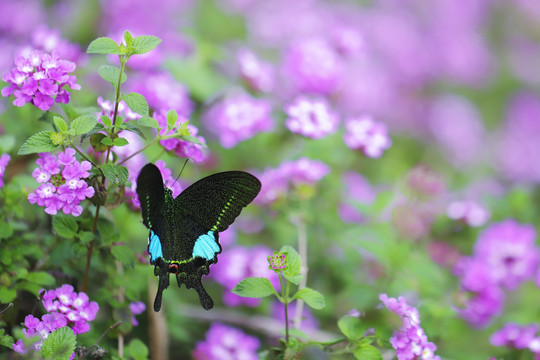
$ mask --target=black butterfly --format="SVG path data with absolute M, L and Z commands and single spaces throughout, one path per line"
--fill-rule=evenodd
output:
M 148 248 L 151 263 L 154 267 L 154 274 L 159 277 L 158 289 L 154 304 L 154 311 L 160 311 L 163 291 L 169 286 L 169 273 L 176 274 L 179 288 L 183 282 L 188 289 L 193 288 L 197 291 L 202 307 L 207 310 L 213 308 L 213 301 L 204 288 L 201 281 L 202 276 L 209 274 L 209 266 L 217 262 L 217 256 L 222 250 L 219 240 L 219 233 L 225 230 L 232 224 L 243 208 L 249 204 L 259 193 L 261 186 L 260 180 L 248 173 L 239 171 L 222 172 L 203 178 L 190 186 L 174 199 L 171 190 L 165 187 L 159 170 L 153 163 L 148 163 L 142 169 L 137 179 L 137 193 L 141 206 L 144 225 L 150 229 Z

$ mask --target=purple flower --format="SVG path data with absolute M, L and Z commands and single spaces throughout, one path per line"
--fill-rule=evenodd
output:
M 504 346 L 519 349 L 523 349 L 528 348 L 530 344 L 537 336 L 540 327 L 536 324 L 522 325 L 511 322 L 506 324 L 499 330 L 492 334 L 490 338 L 490 343 L 495 346 Z
M 132 313 L 132 322 L 133 326 L 138 326 L 138 322 L 135 317 L 135 315 L 137 315 L 141 313 L 146 310 L 146 306 L 144 302 L 140 301 L 138 302 L 131 302 L 129 305 L 130 310 Z
M 342 179 L 344 186 L 342 193 L 342 199 L 345 201 L 339 205 L 339 214 L 342 220 L 346 222 L 360 222 L 363 220 L 363 216 L 355 206 L 354 204 L 363 204 L 368 205 L 373 203 L 376 197 L 376 193 L 367 179 L 366 179 L 360 174 L 353 172 L 348 172 L 344 174 Z
M 291 185 L 298 187 L 304 185 L 313 185 L 319 181 L 330 172 L 329 166 L 320 161 L 303 157 L 294 161 L 285 161 L 277 168 L 269 168 L 259 175 L 262 185 L 262 189 L 256 199 L 258 203 L 267 204 L 272 203 L 285 196 L 291 189 Z
M 4 181 L 3 180 L 6 168 L 9 163 L 10 159 L 10 155 L 8 154 L 2 154 L 0 157 L 0 187 L 1 189 L 4 185 Z
M 228 306 L 237 306 L 244 305 L 252 307 L 257 307 L 260 303 L 262 299 L 254 298 L 241 297 L 231 292 L 238 282 L 247 277 L 263 277 L 267 278 L 272 282 L 273 286 L 279 288 L 279 278 L 274 274 L 268 271 L 268 266 L 267 257 L 273 254 L 272 250 L 264 246 L 257 246 L 250 248 L 239 246 L 235 246 L 230 248 L 220 256 L 219 262 L 214 265 L 214 271 L 210 274 L 215 281 L 224 286 L 225 290 L 223 297 L 223 302 Z
M 245 48 L 237 52 L 237 58 L 240 76 L 249 87 L 254 90 L 267 93 L 272 91 L 274 89 L 275 75 L 275 69 L 270 63 L 262 61 L 253 53 Z
M 420 324 L 420 317 L 417 309 L 408 305 L 403 297 L 395 298 L 390 298 L 385 294 L 380 294 L 379 298 L 388 310 L 396 314 L 401 318 L 402 324 L 401 328 L 395 331 L 390 339 L 390 342 L 396 351 L 397 358 L 400 360 L 411 360 L 419 358 L 429 360 L 440 360 L 440 357 L 434 354 L 435 350 L 437 349 L 436 345 L 428 341 L 428 338 Z
M 219 139 L 220 144 L 225 148 L 233 148 L 240 142 L 251 138 L 259 133 L 271 130 L 273 126 L 273 120 L 271 116 L 271 105 L 269 101 L 255 98 L 248 94 L 242 93 L 238 93 L 225 98 L 210 108 L 204 116 L 203 121 L 206 128 Z
M 342 70 L 342 65 L 338 56 L 331 46 L 323 38 L 309 38 L 300 40 L 292 44 L 287 51 L 284 57 L 283 70 L 287 78 L 290 79 L 294 93 L 302 92 L 323 95 L 335 92 L 338 88 Z
M 315 99 L 311 99 L 301 96 L 296 99 L 293 104 L 286 107 L 285 110 L 288 116 L 285 123 L 286 127 L 292 132 L 314 139 L 320 139 L 336 131 L 339 119 L 337 115 L 331 111 L 329 104 L 323 98 Z
M 205 340 L 198 343 L 192 354 L 196 360 L 217 359 L 229 359 L 258 360 L 257 350 L 260 346 L 260 342 L 257 338 L 247 335 L 238 329 L 218 323 L 213 323 L 207 333 Z
M 476 227 L 483 226 L 489 220 L 490 216 L 490 212 L 482 206 L 476 202 L 471 200 L 465 200 L 463 201 L 454 201 L 449 204 L 446 209 L 446 213 L 448 217 L 454 220 L 460 220 L 472 227 Z
M 382 156 L 383 152 L 391 146 L 392 142 L 387 133 L 387 129 L 385 124 L 379 122 L 375 122 L 371 117 L 367 116 L 351 118 L 345 122 L 346 131 L 344 137 L 344 142 L 349 148 L 357 150 L 362 150 L 365 155 L 369 157 L 376 158 Z
M 186 87 L 174 79 L 169 73 L 163 72 L 157 73 L 145 73 L 144 75 L 134 79 L 130 85 L 133 90 L 145 96 L 149 106 L 157 111 L 167 111 L 172 109 L 176 110 L 180 117 L 189 117 L 193 110 L 193 104 L 189 97 L 188 91 Z
M 22 331 L 25 337 L 29 337 L 36 334 L 41 338 L 38 342 L 34 344 L 34 349 L 39 350 L 44 339 L 52 332 L 60 328 L 68 326 L 74 331 L 76 335 L 88 332 L 91 328 L 87 321 L 92 321 L 95 317 L 99 309 L 98 304 L 93 301 L 88 303 L 88 297 L 84 292 L 76 293 L 71 285 L 65 284 L 54 290 L 41 290 L 43 306 L 48 313 L 42 316 L 41 320 L 31 315 L 26 316 L 24 324 L 26 328 Z M 27 351 L 21 338 L 13 346 L 14 351 L 23 354 Z
M 15 61 L 15 66 L 11 71 L 4 74 L 3 79 L 10 86 L 2 89 L 2 96 L 6 97 L 13 94 L 16 99 L 12 102 L 16 106 L 22 106 L 26 103 L 32 103 L 42 110 L 48 110 L 53 106 L 56 97 L 56 102 L 64 102 L 69 101 L 69 94 L 62 87 L 66 85 L 75 90 L 81 89 L 75 82 L 76 78 L 67 74 L 75 70 L 75 64 L 69 61 L 60 59 L 55 52 L 51 54 L 35 50 L 25 55 L 17 57 Z M 56 96 L 63 90 L 61 97 Z
M 42 24 L 35 28 L 32 34 L 32 44 L 34 48 L 50 53 L 55 50 L 61 58 L 76 62 L 82 57 L 80 46 L 70 42 L 66 39 L 62 37 L 60 31 L 57 29 L 51 29 Z
M 178 156 L 191 159 L 195 162 L 201 162 L 206 159 L 206 155 L 204 151 L 204 146 L 199 144 L 194 143 L 178 138 L 172 138 L 168 139 L 160 140 L 160 144 L 168 151 L 173 151 Z M 178 129 L 188 120 L 180 116 L 177 120 L 173 128 L 169 130 L 165 111 L 160 111 L 153 116 L 157 121 L 159 125 L 158 132 L 159 136 L 172 135 L 178 133 Z M 206 144 L 205 139 L 201 136 L 197 136 L 198 132 L 198 128 L 188 123 L 187 128 L 191 136 L 197 138 L 202 144 Z
M 55 215 L 58 211 L 62 210 L 64 214 L 70 214 L 76 217 L 82 213 L 83 208 L 79 205 L 81 201 L 92 197 L 95 191 L 94 188 L 89 186 L 84 179 L 90 176 L 91 163 L 87 161 L 78 162 L 74 156 L 75 150 L 71 148 L 67 148 L 64 152 L 59 153 L 58 157 L 49 153 L 41 153 L 35 163 L 40 166 L 34 170 L 32 174 L 36 181 L 41 184 L 36 190 L 28 195 L 28 201 L 32 204 L 36 204 L 45 208 L 45 212 L 51 215 Z

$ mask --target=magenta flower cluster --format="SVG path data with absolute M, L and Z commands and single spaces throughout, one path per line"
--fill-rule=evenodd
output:
M 20 56 L 15 59 L 15 67 L 10 71 L 4 74 L 3 80 L 10 85 L 2 89 L 2 96 L 7 97 L 13 94 L 16 99 L 12 102 L 16 106 L 22 106 L 27 103 L 31 103 L 43 111 L 48 110 L 53 106 L 54 102 L 66 104 L 70 99 L 70 94 L 64 87 L 66 85 L 75 90 L 79 90 L 80 86 L 76 82 L 76 77 L 68 74 L 75 70 L 76 66 L 73 62 L 61 59 L 54 53 L 50 54 L 45 52 L 35 50 L 24 56 Z
M 475 201 L 471 200 L 464 200 L 460 201 L 456 200 L 451 202 L 446 209 L 446 214 L 450 219 L 462 221 L 466 224 L 472 227 L 478 227 L 482 226 L 487 223 L 490 217 L 490 212 L 485 208 Z
M 314 139 L 320 139 L 336 131 L 339 123 L 339 119 L 336 113 L 331 110 L 330 106 L 326 100 L 322 98 L 311 99 L 304 96 L 300 96 L 290 105 L 284 109 L 288 116 L 285 123 L 286 127 L 292 132 Z
M 306 157 L 302 157 L 293 161 L 286 161 L 276 168 L 267 168 L 262 174 L 257 174 L 262 184 L 262 190 L 257 197 L 256 201 L 263 204 L 269 204 L 285 196 L 291 190 L 291 186 L 296 187 L 303 185 L 313 185 L 319 181 L 330 172 L 330 167 L 321 161 L 317 160 L 312 160 Z
M 70 214 L 76 217 L 80 215 L 83 209 L 80 202 L 93 196 L 95 191 L 93 187 L 89 186 L 84 179 L 90 177 L 91 162 L 86 161 L 78 162 L 74 156 L 75 150 L 71 148 L 67 148 L 64 152 L 60 152 L 57 156 L 50 153 L 40 153 L 36 163 L 39 167 L 34 170 L 32 174 L 36 181 L 41 184 L 36 190 L 28 195 L 28 201 L 33 204 L 44 207 L 47 214 L 54 215 L 59 211 L 62 210 L 64 214 Z
M 259 133 L 268 131 L 273 128 L 273 120 L 271 116 L 271 103 L 267 100 L 255 98 L 246 93 L 238 93 L 225 98 L 210 108 L 203 118 L 204 124 L 208 131 L 218 138 L 221 145 L 225 148 L 233 148 L 240 142 L 251 138 Z
M 417 309 L 407 304 L 403 297 L 395 298 L 390 298 L 384 293 L 379 295 L 380 300 L 388 310 L 396 314 L 401 318 L 402 324 L 401 328 L 395 331 L 390 339 L 390 342 L 395 350 L 398 360 L 414 360 L 418 359 L 429 360 L 440 360 L 440 357 L 434 354 L 438 346 L 428 341 L 428 338 L 420 324 L 420 317 Z
M 527 349 L 531 351 L 534 355 L 535 360 L 540 358 L 540 335 L 538 332 L 540 328 L 538 324 L 521 325 L 516 323 L 510 322 L 506 324 L 499 330 L 492 334 L 490 338 L 490 343 L 495 346 L 504 347 L 521 350 Z
M 531 280 L 535 277 L 538 267 L 540 256 L 539 247 L 535 244 L 536 238 L 536 232 L 534 226 L 526 224 L 522 225 L 514 220 L 510 219 L 499 223 L 492 224 L 481 233 L 475 245 L 473 255 L 469 257 L 463 257 L 456 265 L 453 272 L 460 277 L 460 288 L 464 291 L 470 293 L 470 297 L 459 311 L 459 315 L 476 327 L 482 327 L 487 325 L 493 316 L 499 315 L 502 311 L 505 295 L 503 289 L 514 290 L 525 281 Z
M 136 302 L 132 302 L 129 304 L 129 308 L 132 314 L 132 319 L 131 317 L 132 325 L 134 326 L 138 326 L 138 322 L 135 316 L 140 314 L 146 310 L 146 306 L 144 302 L 140 301 Z
M 223 302 L 228 306 L 237 306 L 244 305 L 252 307 L 260 305 L 261 299 L 256 298 L 240 297 L 230 291 L 242 280 L 248 277 L 264 277 L 268 279 L 272 282 L 273 286 L 279 289 L 279 278 L 274 274 L 268 271 L 268 266 L 267 257 L 273 254 L 272 250 L 264 246 L 260 245 L 250 248 L 240 246 L 236 246 L 229 248 L 220 255 L 219 262 L 213 266 L 213 270 L 210 276 L 225 288 L 223 296 Z
M 41 340 L 33 345 L 36 350 L 40 350 L 42 341 L 47 338 L 50 333 L 60 328 L 67 326 L 71 328 L 76 335 L 88 332 L 90 328 L 89 322 L 94 320 L 99 310 L 98 304 L 94 301 L 89 302 L 89 297 L 83 292 L 76 293 L 71 285 L 65 284 L 55 290 L 42 291 L 42 302 L 45 309 L 48 313 L 42 316 L 41 320 L 31 315 L 26 316 L 24 326 L 23 333 L 25 337 L 30 337 L 38 334 Z M 26 353 L 28 349 L 25 348 L 21 338 L 12 346 L 15 351 L 22 354 Z
M 344 142 L 349 148 L 362 151 L 367 157 L 378 158 L 391 146 L 392 142 L 388 134 L 387 128 L 385 124 L 380 122 L 376 122 L 372 117 L 368 116 L 349 118 L 345 123 L 346 131 L 344 137 Z
M 197 343 L 192 355 L 196 360 L 219 359 L 227 359 L 258 360 L 257 350 L 260 346 L 260 341 L 256 338 L 248 335 L 236 328 L 231 327 L 218 323 L 213 323 L 207 333 L 204 341 Z
M 165 150 L 174 152 L 177 156 L 190 159 L 197 163 L 205 160 L 206 156 L 203 145 L 194 143 L 178 138 L 170 138 L 168 139 L 160 140 L 160 144 Z M 188 120 L 185 118 L 179 117 L 176 122 L 175 126 L 169 130 L 165 111 L 154 113 L 153 117 L 157 120 L 159 127 L 158 132 L 159 136 L 163 136 L 176 134 L 180 126 Z M 202 144 L 206 144 L 205 139 L 201 136 L 197 136 L 199 129 L 193 125 L 189 124 L 188 123 L 187 128 L 192 136 L 198 139 Z
M 11 159 L 9 154 L 2 154 L 0 157 L 0 187 L 1 189 L 4 185 L 4 181 L 3 180 L 6 168 L 10 160 Z
M 267 93 L 274 89 L 275 77 L 275 69 L 270 63 L 260 60 L 254 53 L 246 49 L 242 49 L 237 52 L 238 71 L 240 76 L 247 86 L 255 91 Z

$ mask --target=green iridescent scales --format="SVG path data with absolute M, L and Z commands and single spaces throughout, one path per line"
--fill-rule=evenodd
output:
M 217 262 L 217 255 L 222 252 L 218 234 L 226 229 L 232 224 L 243 208 L 253 200 L 260 190 L 261 185 L 258 179 L 246 172 L 234 171 L 218 173 L 202 179 L 192 185 L 174 199 L 170 190 L 164 187 L 163 180 L 158 168 L 152 164 L 147 164 L 141 171 L 137 180 L 137 192 L 141 205 L 144 225 L 158 236 L 163 255 L 151 261 L 155 275 L 159 277 L 158 290 L 154 304 L 154 310 L 159 311 L 161 307 L 162 293 L 169 285 L 169 273 L 176 274 L 178 286 L 184 284 L 188 289 L 193 288 L 197 291 L 202 306 L 207 310 L 213 308 L 213 302 L 202 285 L 201 278 L 209 273 L 211 265 Z M 193 255 L 195 245 L 200 236 L 211 233 L 219 249 L 213 258 L 208 259 Z

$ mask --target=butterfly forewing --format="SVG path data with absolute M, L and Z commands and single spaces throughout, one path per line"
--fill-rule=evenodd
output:
M 175 200 L 175 206 L 179 212 L 193 219 L 206 229 L 221 232 L 227 229 L 239 215 L 243 207 L 247 206 L 257 195 L 261 187 L 260 181 L 255 177 L 248 173 L 239 171 L 229 171 L 211 175 L 200 180 L 195 183 L 182 192 Z
M 144 225 L 150 229 L 154 229 L 160 221 L 160 216 L 164 201 L 164 186 L 162 176 L 158 168 L 150 163 L 143 167 L 137 179 L 137 192 L 142 212 L 143 221 Z

